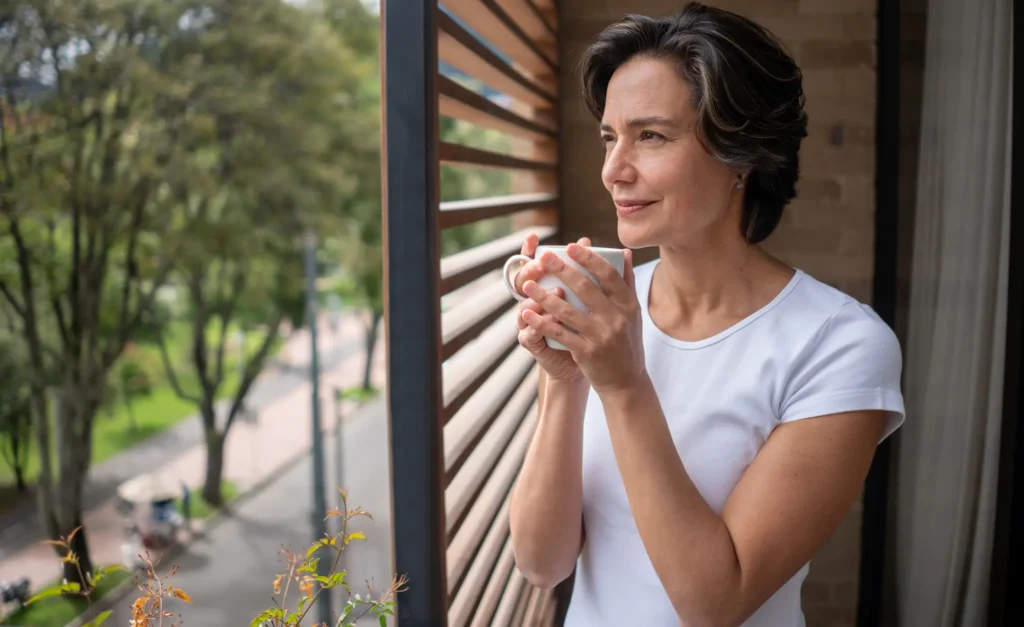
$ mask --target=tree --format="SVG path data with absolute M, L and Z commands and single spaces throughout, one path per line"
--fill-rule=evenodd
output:
M 30 452 L 31 440 L 31 402 L 28 378 L 25 375 L 25 366 L 23 352 L 10 337 L 0 330 L 0 401 L 0 457 L 14 472 L 17 490 L 22 493 L 28 489 L 25 474 Z
M 331 231 L 339 216 L 339 208 L 356 184 L 352 172 L 359 156 L 355 144 L 361 137 L 358 124 L 344 116 L 344 103 L 362 86 L 358 60 L 313 13 L 277 0 L 207 1 L 202 22 L 186 51 L 203 59 L 199 80 L 211 96 L 197 100 L 194 107 L 209 120 L 211 141 L 192 158 L 210 166 L 201 184 L 188 189 L 189 201 L 210 207 L 197 224 L 199 235 L 183 247 L 171 280 L 186 298 L 191 327 L 189 362 L 199 386 L 192 392 L 181 385 L 165 341 L 159 339 L 165 369 L 176 394 L 196 405 L 202 420 L 208 454 L 202 497 L 211 504 L 221 505 L 225 441 L 286 320 L 300 324 L 303 314 L 303 280 L 300 243 L 305 231 Z M 243 355 L 242 376 L 231 396 L 225 418 L 218 420 L 216 401 L 225 391 L 225 354 L 233 326 L 258 339 L 256 349 Z
M 128 413 L 131 431 L 137 431 L 138 427 L 133 404 L 135 398 L 148 396 L 152 394 L 152 381 L 148 371 L 140 361 L 125 355 L 118 363 L 116 367 L 116 393 Z
M 343 199 L 340 212 L 348 218 L 339 236 L 328 242 L 327 250 L 341 262 L 343 272 L 354 284 L 358 306 L 365 307 L 368 311 L 364 345 L 365 355 L 362 383 L 363 390 L 371 390 L 372 362 L 380 325 L 384 312 L 384 295 L 381 190 L 379 46 L 379 17 L 370 13 L 360 0 L 323 0 L 310 8 L 329 25 L 337 36 L 359 61 L 357 87 L 344 98 L 344 111 L 352 136 L 348 143 L 350 171 L 353 175 L 354 187 Z
M 0 11 L 0 264 L 0 292 L 15 314 L 26 349 L 35 443 L 40 458 L 39 509 L 42 524 L 51 538 L 67 537 L 82 524 L 83 490 L 90 462 L 92 431 L 109 373 L 169 275 L 180 244 L 195 235 L 191 227 L 207 207 L 186 202 L 183 193 L 193 178 L 191 162 L 182 158 L 206 133 L 205 120 L 195 114 L 195 59 L 167 56 L 165 42 L 188 35 L 192 5 L 184 0 L 86 0 L 75 2 L 25 0 L 6 4 Z M 88 587 L 81 574 L 92 570 L 85 529 L 73 535 L 72 547 L 81 568 L 65 563 L 66 580 Z M 45 392 L 50 371 L 58 375 L 57 406 L 51 416 Z M 61 454 L 55 461 L 49 454 L 54 443 Z

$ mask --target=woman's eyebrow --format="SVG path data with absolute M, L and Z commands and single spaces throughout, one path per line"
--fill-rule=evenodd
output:
M 647 116 L 645 117 L 635 118 L 627 120 L 626 126 L 634 128 L 638 127 L 661 126 L 675 126 L 676 122 L 669 118 L 658 116 Z M 613 130 L 611 126 L 603 122 L 599 126 L 599 130 L 608 132 Z

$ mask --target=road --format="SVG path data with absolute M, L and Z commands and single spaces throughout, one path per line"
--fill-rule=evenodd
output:
M 192 595 L 193 604 L 177 604 L 169 609 L 181 614 L 183 627 L 224 627 L 245 626 L 263 610 L 272 607 L 272 582 L 281 569 L 279 549 L 283 546 L 296 551 L 304 550 L 312 540 L 312 460 L 308 455 L 258 493 L 244 500 L 231 515 L 172 561 L 181 568 L 170 582 Z M 348 487 L 351 507 L 362 506 L 374 516 L 373 522 L 360 519 L 350 530 L 364 531 L 367 542 L 354 542 L 346 552 L 345 562 L 353 592 L 366 592 L 359 582 L 372 579 L 377 589 L 386 587 L 391 579 L 391 530 L 389 457 L 385 405 L 382 397 L 343 421 L 341 478 L 335 483 Z M 131 619 L 129 607 L 136 595 L 131 594 L 118 602 L 106 624 L 114 626 L 128 625 Z M 325 439 L 328 476 L 337 476 L 335 449 L 336 439 Z M 328 508 L 336 506 L 332 489 L 328 496 Z M 361 620 L 360 625 L 377 624 Z

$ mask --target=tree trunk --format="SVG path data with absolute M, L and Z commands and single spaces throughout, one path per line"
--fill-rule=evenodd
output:
M 87 583 L 83 579 L 86 574 L 94 572 L 86 538 L 86 531 L 81 522 L 81 517 L 77 516 L 74 520 L 74 524 L 67 528 L 61 530 L 61 535 L 67 537 L 75 528 L 79 528 L 72 539 L 70 544 L 72 552 L 77 556 L 77 564 L 63 562 L 63 577 L 69 582 L 78 583 L 83 591 L 87 589 Z M 61 553 L 64 549 L 60 549 L 57 553 Z
M 24 460 L 16 458 L 15 463 L 12 465 L 16 483 L 16 488 L 19 493 L 23 493 L 27 491 L 27 484 L 24 475 Z
M 207 463 L 204 484 L 201 495 L 205 502 L 217 508 L 223 504 L 222 482 L 223 478 L 224 454 L 225 437 L 216 430 L 217 429 L 207 430 L 206 438 L 207 448 Z
M 134 412 L 133 404 L 130 396 L 126 395 L 124 398 L 124 402 L 129 418 L 129 427 L 132 433 L 136 433 L 138 429 L 137 421 Z
M 375 310 L 371 310 L 371 320 L 365 339 L 365 347 L 366 355 L 362 386 L 364 390 L 370 390 L 372 373 L 373 357 L 376 343 L 379 324 L 383 315 Z

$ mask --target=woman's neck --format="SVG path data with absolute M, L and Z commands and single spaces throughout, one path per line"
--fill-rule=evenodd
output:
M 685 335 L 715 334 L 770 303 L 792 277 L 792 269 L 741 238 L 730 236 L 704 239 L 698 246 L 664 246 L 660 248 L 660 262 L 653 277 L 649 302 L 652 318 L 667 332 L 674 335 L 673 329 L 664 327 L 662 323 Z

